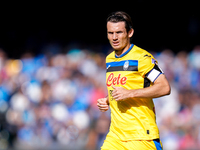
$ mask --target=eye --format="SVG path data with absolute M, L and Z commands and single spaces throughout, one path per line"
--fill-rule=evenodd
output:
M 113 32 L 108 32 L 108 34 L 113 34 Z
M 122 31 L 118 31 L 115 33 L 119 34 L 124 33 Z

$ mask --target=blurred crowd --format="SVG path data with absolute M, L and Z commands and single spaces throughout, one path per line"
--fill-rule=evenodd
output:
M 0 149 L 49 149 L 47 150 L 60 149 L 94 150 L 100 148 L 105 138 L 109 128 L 110 122 L 110 112 L 101 113 L 96 106 L 96 99 L 107 96 L 107 91 L 105 82 L 106 76 L 105 58 L 107 54 L 81 49 L 71 49 L 64 53 L 42 53 L 38 55 L 34 55 L 31 53 L 25 53 L 18 59 L 7 58 L 5 50 L 0 49 Z M 157 123 L 159 127 L 161 139 L 165 150 L 200 149 L 200 53 L 200 46 L 196 46 L 190 52 L 182 51 L 175 54 L 172 50 L 166 49 L 160 52 L 151 52 L 158 61 L 159 65 L 164 72 L 172 87 L 171 95 L 160 98 L 154 99 L 156 109 Z
M 161 139 L 166 150 L 193 150 L 200 149 L 200 87 L 200 45 L 196 45 L 189 53 L 185 51 L 180 51 L 175 56 L 172 50 L 166 49 L 160 53 L 156 53 L 155 56 L 159 63 L 159 65 L 163 70 L 166 76 L 170 83 L 171 87 L 171 95 L 160 98 L 154 99 L 156 109 L 157 121 L 159 127 Z

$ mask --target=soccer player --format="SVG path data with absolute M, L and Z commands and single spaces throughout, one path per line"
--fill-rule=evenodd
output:
M 108 92 L 108 97 L 99 99 L 97 101 L 97 105 L 102 112 L 107 111 L 110 106 L 111 112 L 111 122 L 109 131 L 102 147 L 100 148 L 103 150 L 121 150 L 125 149 L 138 150 L 159 150 L 163 148 L 160 140 L 158 128 L 156 124 L 155 107 L 152 99 L 170 94 L 171 88 L 162 70 L 159 68 L 157 60 L 147 51 L 131 43 L 131 38 L 134 32 L 130 16 L 124 12 L 118 11 L 118 12 L 111 13 L 107 19 L 107 37 L 114 51 L 109 54 L 106 58 L 107 73 L 106 74 L 106 81 Z

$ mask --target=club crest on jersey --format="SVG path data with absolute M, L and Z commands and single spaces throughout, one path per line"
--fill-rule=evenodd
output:
M 125 61 L 123 68 L 124 72 L 125 71 L 128 69 L 129 65 L 129 61 L 127 61 L 129 60 Z

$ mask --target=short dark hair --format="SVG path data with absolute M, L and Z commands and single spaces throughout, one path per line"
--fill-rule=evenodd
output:
M 121 21 L 125 22 L 125 26 L 127 33 L 129 32 L 132 27 L 133 30 L 133 25 L 131 19 L 131 17 L 126 13 L 122 11 L 115 11 L 117 12 L 113 12 L 110 14 L 109 15 L 107 19 L 107 22 L 116 22 L 114 23 L 119 22 L 123 22 Z

